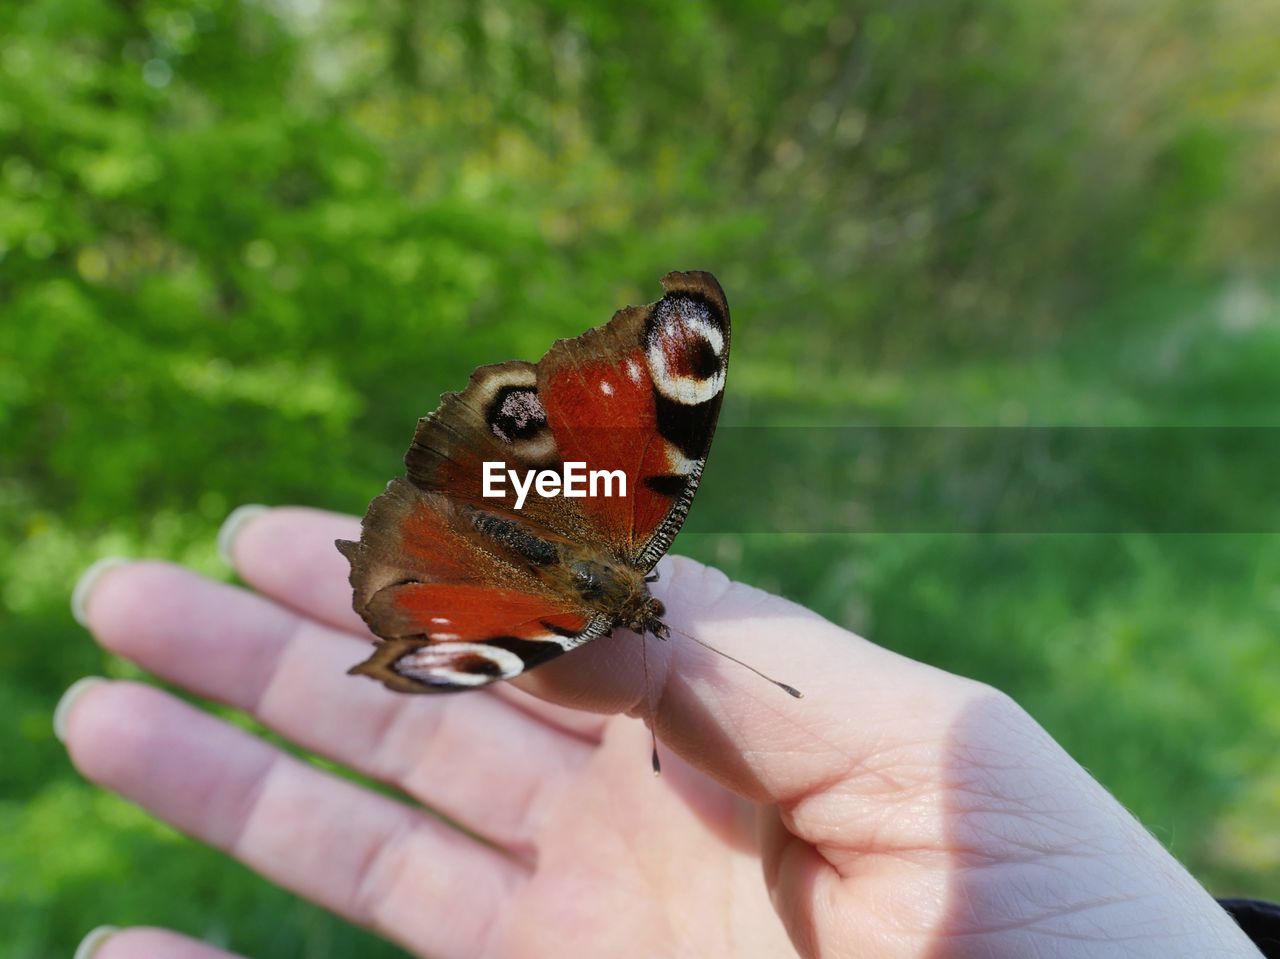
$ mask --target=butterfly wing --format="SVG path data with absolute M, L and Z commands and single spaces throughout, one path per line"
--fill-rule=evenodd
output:
M 340 541 L 338 546 L 351 562 L 355 608 L 381 640 L 370 659 L 351 670 L 383 681 L 390 688 L 406 692 L 437 692 L 469 689 L 514 676 L 610 630 L 612 623 L 574 600 L 573 595 L 548 589 L 533 567 L 554 561 L 560 544 L 519 526 L 495 525 L 495 518 L 438 494 L 425 492 L 398 478 L 370 505 L 359 542 Z
M 703 471 L 721 405 L 730 345 L 730 325 L 727 301 L 717 281 L 708 272 L 670 273 L 661 280 L 666 295 L 654 304 L 620 310 L 610 323 L 571 340 L 558 341 L 537 366 L 537 390 L 561 462 L 584 461 L 591 469 L 619 471 L 626 477 L 627 497 L 591 497 L 576 501 L 596 535 L 636 568 L 648 572 L 664 554 L 683 523 Z
M 357 670 L 405 692 L 467 689 L 512 676 L 613 629 L 612 618 L 590 608 L 552 572 L 575 544 L 590 544 L 635 569 L 648 572 L 667 549 L 682 524 L 699 481 L 720 407 L 729 349 L 729 316 L 724 294 L 710 273 L 673 273 L 663 278 L 665 297 L 651 305 L 620 310 L 609 323 L 573 339 L 558 341 L 537 365 L 516 361 L 478 368 L 464 391 L 443 395 L 439 409 L 421 420 L 406 458 L 407 480 L 396 480 L 370 506 L 359 543 L 338 544 L 351 561 L 356 608 L 383 643 Z M 570 462 L 622 474 L 626 496 L 575 498 L 541 495 L 532 488 L 519 509 L 510 483 L 501 496 L 486 496 L 484 463 L 497 462 L 518 470 L 557 469 Z

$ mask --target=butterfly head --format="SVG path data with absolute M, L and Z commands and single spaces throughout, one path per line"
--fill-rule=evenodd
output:
M 661 618 L 665 613 L 665 608 L 661 601 L 648 594 L 646 588 L 646 601 L 628 621 L 624 621 L 624 625 L 635 632 L 642 635 L 647 633 L 664 640 L 669 638 L 670 630 Z
M 662 640 L 668 639 L 670 635 L 670 629 L 661 618 L 665 613 L 665 608 L 661 602 L 655 598 L 650 597 L 651 603 L 645 620 L 637 626 L 631 627 L 642 633 L 649 633 Z

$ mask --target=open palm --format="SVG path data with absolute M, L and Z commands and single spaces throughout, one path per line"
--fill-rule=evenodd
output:
M 281 509 L 258 513 L 242 524 L 230 548 L 237 570 L 258 594 L 212 582 L 170 564 L 140 563 L 112 567 L 95 580 L 82 611 L 100 643 L 174 683 L 247 712 L 300 746 L 397 787 L 422 806 L 396 801 L 319 770 L 152 687 L 123 681 L 83 685 L 63 709 L 62 730 L 75 764 L 88 776 L 288 887 L 426 956 L 455 957 L 1258 955 L 1222 911 L 1176 862 L 1020 710 L 998 692 L 885 652 L 802 609 L 685 560 L 664 560 L 657 589 L 674 625 L 803 689 L 800 702 L 677 635 L 665 643 L 647 640 L 648 695 L 640 639 L 621 631 L 505 686 L 454 696 L 401 696 L 346 673 L 371 637 L 351 609 L 345 563 L 331 543 L 354 535 L 355 520 L 307 510 Z M 129 929 L 104 941 L 97 959 L 214 957 L 222 951 L 161 930 Z M 649 772 L 647 730 L 637 718 L 652 700 L 663 751 L 663 776 Z

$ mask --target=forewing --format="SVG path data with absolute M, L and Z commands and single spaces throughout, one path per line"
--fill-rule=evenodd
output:
M 728 304 L 718 283 L 708 272 L 672 273 L 663 278 L 664 298 L 651 305 L 620 310 L 610 323 L 574 339 L 558 341 L 536 367 L 538 395 L 561 462 L 584 461 L 588 470 L 619 471 L 626 476 L 626 497 L 597 496 L 576 500 L 593 529 L 636 567 L 648 571 L 666 551 L 683 522 L 700 479 L 719 414 L 728 362 L 730 327 Z

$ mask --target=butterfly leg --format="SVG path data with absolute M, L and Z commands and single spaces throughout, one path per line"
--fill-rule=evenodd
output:
M 659 572 L 655 571 L 648 574 L 645 578 L 645 583 L 653 583 L 659 581 L 660 576 Z

